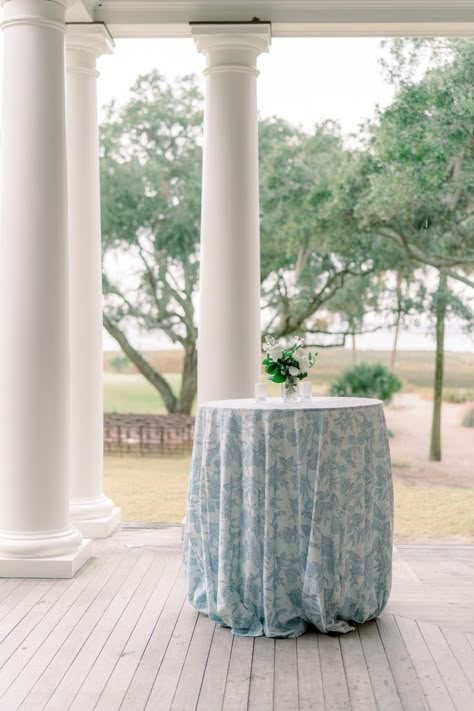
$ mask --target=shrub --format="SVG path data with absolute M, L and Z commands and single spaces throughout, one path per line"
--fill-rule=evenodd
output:
M 331 385 L 330 394 L 338 396 L 349 396 L 375 398 L 382 400 L 386 403 L 390 402 L 394 394 L 400 390 L 402 386 L 401 381 L 387 368 L 380 364 L 375 364 L 363 363 L 352 368 L 346 371 Z
M 474 426 L 474 408 L 471 408 L 465 415 L 462 421 L 462 425 L 466 427 L 470 427 L 473 428 Z
M 470 389 L 461 389 L 445 388 L 443 392 L 443 400 L 449 403 L 460 404 L 474 400 L 474 391 Z
M 110 368 L 114 371 L 118 373 L 124 373 L 128 372 L 130 365 L 130 361 L 128 357 L 124 355 L 117 355 L 110 357 L 109 362 Z

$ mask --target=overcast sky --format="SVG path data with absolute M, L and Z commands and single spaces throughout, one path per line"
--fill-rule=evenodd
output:
M 373 116 L 376 104 L 388 104 L 393 93 L 384 80 L 378 61 L 381 52 L 379 39 L 352 38 L 348 39 L 305 39 L 274 39 L 268 53 L 259 57 L 258 101 L 260 116 L 265 117 L 277 115 L 309 129 L 317 122 L 327 119 L 339 120 L 344 133 L 356 132 L 359 123 Z M 100 77 L 98 86 L 100 107 L 114 98 L 126 99 L 128 89 L 138 74 L 147 72 L 154 68 L 171 78 L 189 73 L 201 75 L 204 59 L 197 51 L 192 39 L 162 40 L 117 40 L 114 55 L 99 58 Z

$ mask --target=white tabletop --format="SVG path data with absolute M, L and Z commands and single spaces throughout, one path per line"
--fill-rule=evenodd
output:
M 218 409 L 273 410 L 325 410 L 355 408 L 379 405 L 383 405 L 381 400 L 376 399 L 353 397 L 313 397 L 310 399 L 284 402 L 282 397 L 275 397 L 264 400 L 256 400 L 255 398 L 212 401 L 201 403 L 201 407 L 210 407 Z

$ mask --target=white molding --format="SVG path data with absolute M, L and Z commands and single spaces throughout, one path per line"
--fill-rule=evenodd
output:
M 118 507 L 114 507 L 110 514 L 100 518 L 79 520 L 74 520 L 74 526 L 79 529 L 85 538 L 106 538 L 120 525 L 121 519 L 121 509 Z
M 97 0 L 94 18 L 106 23 L 114 37 L 191 37 L 190 22 L 250 22 L 254 16 L 272 23 L 272 37 L 351 36 L 471 36 L 474 23 L 474 0 L 255 0 L 229 0 L 225 3 L 219 0 Z
M 87 561 L 91 557 L 92 551 L 92 541 L 88 539 L 84 539 L 78 549 L 73 553 L 61 556 L 38 558 L 8 558 L 0 555 L 0 578 L 8 577 L 19 578 L 72 578 L 75 574 Z
M 227 50 L 231 49 L 247 51 L 249 50 L 256 55 L 267 51 L 271 40 L 271 27 L 268 22 L 267 24 L 234 24 L 230 25 L 214 24 L 194 24 L 191 28 L 192 34 L 199 52 L 206 55 L 212 50 L 217 49 Z
M 348 37 L 474 37 L 474 21 L 468 22 L 461 22 L 387 23 L 370 23 L 366 22 L 354 23 L 286 23 L 272 24 L 272 38 Z M 107 27 L 115 39 L 132 38 L 192 38 L 190 25 L 170 24 L 112 24 Z
M 250 11 L 264 10 L 268 12 L 276 11 L 313 11 L 317 9 L 331 8 L 352 9 L 384 7 L 398 9 L 418 7 L 427 9 L 436 8 L 449 8 L 472 9 L 473 5 L 472 0 L 229 0 L 225 3 L 220 0 L 97 0 L 96 5 L 109 9 L 121 9 L 133 7 L 137 11 L 157 12 L 161 11 L 186 12 L 206 12 L 210 10 L 218 14 L 228 9 L 231 12 L 243 9 Z M 262 21 L 269 18 L 261 17 Z
M 281 38 L 316 37 L 378 37 L 382 38 L 391 37 L 470 37 L 474 36 L 474 21 L 470 22 L 447 22 L 437 23 L 433 22 L 417 23 L 341 23 L 313 23 L 272 25 L 272 31 L 273 37 Z
M 94 12 L 97 4 L 96 0 L 73 0 L 72 5 L 69 9 L 67 15 L 68 22 L 91 22 L 94 18 Z
M 112 54 L 115 45 L 113 39 L 106 26 L 102 23 L 68 23 L 66 26 L 66 36 L 65 34 L 66 49 L 70 49 L 82 51 L 92 54 L 95 58 L 107 54 Z

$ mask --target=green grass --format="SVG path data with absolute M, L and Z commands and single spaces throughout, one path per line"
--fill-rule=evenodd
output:
M 425 351 L 400 351 L 397 355 L 395 373 L 404 383 L 405 388 L 430 388 L 433 384 L 435 352 Z M 464 353 L 446 352 L 445 357 L 445 387 L 450 388 L 474 388 L 474 353 Z M 352 367 L 351 352 L 346 349 L 337 348 L 335 349 L 320 349 L 315 368 L 315 376 L 320 382 L 329 384 L 338 376 L 340 372 Z M 357 355 L 357 362 L 378 363 L 390 367 L 390 359 L 391 355 L 389 351 L 360 351 Z
M 122 510 L 122 520 L 138 522 L 180 523 L 185 513 L 190 457 L 163 458 L 105 457 L 104 490 Z M 472 514 L 474 507 L 474 488 L 458 488 L 410 486 L 396 482 L 395 487 L 395 543 L 438 542 L 465 542 L 474 543 L 474 520 Z
M 104 373 L 103 377 L 104 383 L 104 411 L 108 413 L 136 413 L 165 414 L 166 410 L 160 395 L 152 385 L 140 374 L 126 374 Z M 178 392 L 181 376 L 175 373 L 164 375 L 170 383 L 175 394 Z
M 104 376 L 104 412 L 119 412 L 163 414 L 165 410 L 161 398 L 154 388 L 139 374 L 121 374 L 106 372 Z M 401 351 L 398 355 L 396 373 L 403 382 L 405 390 L 417 390 L 430 397 L 434 370 L 434 353 L 425 351 Z M 445 360 L 445 385 L 447 397 L 452 400 L 458 399 L 456 394 L 474 397 L 474 353 L 457 353 L 447 352 Z M 320 349 L 315 366 L 311 373 L 311 379 L 319 395 L 327 392 L 328 387 L 342 371 L 352 366 L 351 353 L 348 349 L 337 348 L 333 349 Z M 389 366 L 390 351 L 360 351 L 358 355 L 358 362 L 378 362 Z M 165 376 L 170 382 L 175 393 L 179 390 L 180 375 L 175 372 Z M 279 386 L 269 384 L 269 396 L 279 395 Z M 157 355 L 153 353 L 149 355 L 152 361 Z
M 474 518 L 472 514 L 474 507 L 474 488 L 436 487 L 412 486 L 396 483 L 394 488 L 395 502 L 395 530 L 394 535 L 395 543 L 416 543 L 453 542 L 474 543 Z
M 185 513 L 190 457 L 150 458 L 106 456 L 104 460 L 104 491 L 122 510 L 122 520 L 126 522 L 139 522 L 180 523 Z

